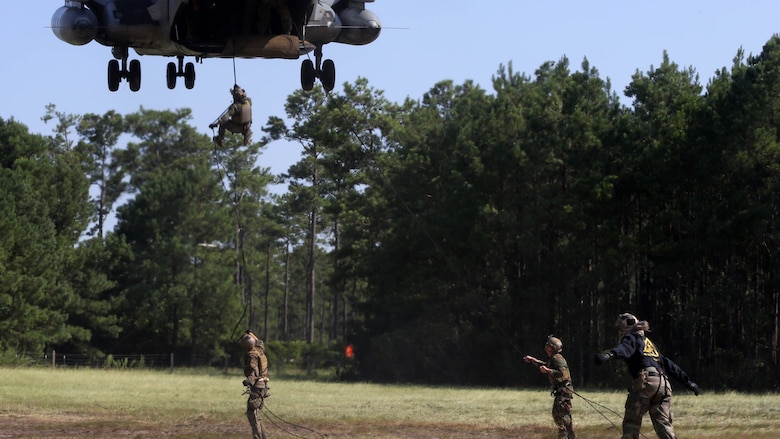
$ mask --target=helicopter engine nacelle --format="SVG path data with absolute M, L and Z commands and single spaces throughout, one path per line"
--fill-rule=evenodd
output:
M 381 30 L 381 22 L 376 14 L 363 8 L 364 4 L 374 0 L 356 1 L 345 1 L 319 0 L 314 6 L 306 26 L 306 40 L 316 44 L 325 44 L 333 42 L 355 45 L 363 45 L 371 43 L 378 38 Z
M 316 44 L 326 44 L 335 41 L 338 37 L 341 30 L 341 22 L 339 17 L 329 4 L 318 2 L 314 6 L 306 27 L 306 40 Z
M 369 10 L 351 7 L 349 7 L 340 11 L 338 15 L 341 21 L 343 28 L 335 41 L 341 43 L 355 45 L 363 45 L 368 44 L 377 39 L 381 31 L 381 23 L 377 15 Z
M 56 11 L 52 17 L 52 29 L 54 34 L 61 40 L 73 45 L 84 45 L 92 41 L 97 35 L 99 23 L 95 14 L 90 10 L 84 7 L 68 6 L 62 6 Z

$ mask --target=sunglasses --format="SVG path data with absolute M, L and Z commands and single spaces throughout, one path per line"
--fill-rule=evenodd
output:
M 637 323 L 633 316 L 626 314 L 622 314 L 617 317 L 621 320 L 625 320 L 626 326 L 632 326 Z

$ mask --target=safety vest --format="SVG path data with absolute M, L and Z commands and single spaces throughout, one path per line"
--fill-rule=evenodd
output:
M 644 357 L 648 357 L 653 359 L 654 361 L 659 362 L 661 357 L 660 353 L 653 343 L 649 338 L 644 338 L 644 346 L 642 354 Z

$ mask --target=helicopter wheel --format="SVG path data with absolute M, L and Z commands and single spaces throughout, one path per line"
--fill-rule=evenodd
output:
M 109 61 L 108 66 L 108 86 L 109 90 L 113 92 L 118 90 L 121 79 L 121 75 L 118 61 L 114 59 Z
M 188 89 L 192 89 L 194 86 L 196 77 L 194 64 L 190 62 L 186 64 L 184 74 L 185 87 Z
M 166 74 L 167 86 L 170 89 L 174 89 L 176 85 L 177 77 L 176 65 L 172 62 L 167 64 Z
M 316 73 L 313 62 L 309 59 L 307 59 L 302 62 L 301 69 L 301 80 L 302 88 L 307 91 L 311 90 L 313 88 L 316 77 Z
M 128 76 L 128 80 L 131 91 L 135 92 L 139 90 L 141 85 L 141 66 L 139 60 L 133 60 L 129 62 Z
M 322 67 L 322 71 L 320 73 L 320 79 L 322 83 L 325 90 L 330 91 L 334 89 L 336 79 L 335 66 L 334 62 L 330 59 L 326 59 L 323 63 Z

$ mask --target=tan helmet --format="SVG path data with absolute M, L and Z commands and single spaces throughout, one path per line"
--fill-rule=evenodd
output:
M 558 338 L 551 335 L 547 337 L 546 346 L 551 346 L 556 352 L 557 353 L 562 351 L 562 341 Z
M 633 315 L 629 313 L 623 313 L 618 316 L 616 321 L 615 326 L 619 331 L 621 337 L 632 330 L 635 329 L 638 323 L 638 319 Z
M 250 350 L 254 348 L 257 344 L 258 339 L 256 335 L 249 329 L 241 338 L 239 342 L 245 349 Z
M 235 84 L 233 88 L 229 92 L 235 97 L 243 98 L 247 96 L 245 90 L 236 84 Z

